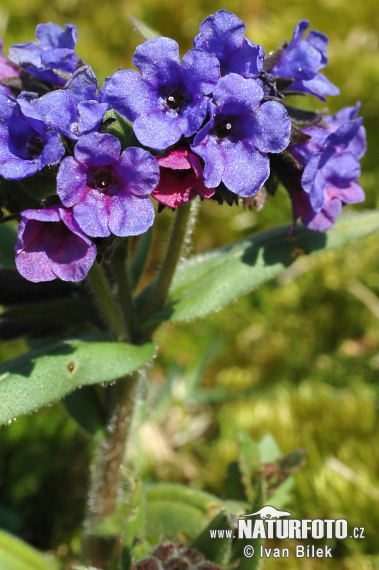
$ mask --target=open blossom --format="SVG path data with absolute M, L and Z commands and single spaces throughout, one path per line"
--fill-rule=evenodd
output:
M 84 279 L 96 258 L 96 247 L 91 241 L 81 230 L 73 218 L 73 212 L 61 206 L 53 206 L 49 208 L 38 210 L 26 210 L 20 213 L 22 217 L 19 227 L 17 242 L 15 247 L 16 255 L 16 267 L 20 274 L 28 280 L 34 282 L 51 281 L 58 277 L 65 281 L 80 281 Z
M 67 157 L 62 161 L 57 178 L 57 191 L 64 205 L 73 208 L 74 219 L 86 234 L 93 237 L 106 237 L 112 233 L 118 236 L 138 235 L 145 232 L 152 224 L 154 219 L 154 207 L 148 196 L 157 185 L 159 178 L 159 167 L 155 158 L 147 151 L 139 148 L 129 147 L 121 153 L 121 142 L 110 134 L 91 133 L 80 138 L 75 147 L 75 157 Z
M 66 79 L 57 73 L 56 70 L 63 72 L 65 74 L 71 74 L 79 67 L 79 60 L 75 53 L 75 46 L 77 42 L 77 29 L 75 25 L 71 24 L 66 24 L 65 30 L 59 25 L 53 23 L 39 24 L 36 29 L 36 34 L 37 42 L 33 41 L 14 45 L 9 49 L 9 60 L 40 79 L 48 82 L 55 86 L 62 86 L 66 83 Z
M 36 94 L 29 94 L 23 97 L 23 113 L 31 119 L 36 118 L 41 119 L 54 131 L 71 139 L 76 140 L 82 136 L 98 129 L 107 109 L 107 104 L 98 102 L 96 93 L 97 89 L 97 79 L 90 66 L 81 66 L 72 76 L 63 88 L 48 93 L 38 98 Z
M 0 92 L 0 176 L 12 180 L 19 180 L 32 175 L 46 166 L 57 164 L 66 152 L 59 135 L 50 130 L 41 116 L 29 117 L 23 111 L 24 94 L 17 99 Z
M 216 104 L 209 103 L 210 119 L 195 137 L 191 150 L 202 157 L 205 163 L 204 176 L 204 183 L 207 187 L 216 188 L 222 181 L 227 188 L 238 195 L 246 197 L 255 195 L 260 189 L 269 176 L 270 168 L 268 153 L 277 153 L 282 151 L 289 145 L 291 126 L 291 122 L 283 105 L 272 101 L 261 104 L 263 93 L 261 81 L 253 79 L 245 79 L 239 75 L 231 73 L 221 78 L 214 91 L 213 96 Z
M 107 78 L 99 93 L 99 98 L 133 123 L 133 129 L 140 143 L 153 149 L 164 150 L 178 141 L 183 136 L 188 137 L 194 134 L 201 126 L 206 116 L 208 99 L 220 76 L 219 62 L 216 57 L 201 49 L 192 49 L 186 53 L 180 63 L 178 43 L 169 38 L 159 37 L 147 41 L 138 47 L 133 57 L 133 63 L 141 71 L 141 75 L 134 70 L 125 70 L 117 72 L 111 77 Z
M 306 226 L 317 231 L 325 231 L 331 228 L 342 209 L 343 204 L 352 204 L 362 202 L 365 198 L 364 192 L 357 180 L 360 175 L 360 168 L 359 159 L 364 155 L 366 148 L 365 130 L 362 124 L 362 119 L 355 118 L 359 107 L 344 108 L 335 115 L 325 118 L 321 125 L 303 129 L 311 138 L 302 145 L 294 145 L 290 150 L 301 165 L 305 166 L 301 179 L 302 192 L 289 188 L 295 219 L 300 217 Z
M 245 38 L 246 26 L 237 16 L 230 12 L 225 10 L 221 10 L 205 19 L 200 26 L 199 33 L 194 40 L 194 47 L 203 49 L 215 55 L 220 62 L 221 74 L 225 75 L 232 72 L 239 74 L 246 78 L 257 76 L 263 70 L 264 56 L 264 51 L 262 46 L 256 45 L 250 40 Z
M 284 50 L 282 55 L 277 64 L 273 66 L 270 72 L 273 76 L 278 77 L 293 79 L 293 83 L 289 87 L 290 91 L 295 91 L 313 94 L 323 101 L 325 101 L 325 95 L 339 95 L 339 89 L 330 82 L 319 70 L 325 67 L 328 62 L 327 52 L 328 38 L 320 32 L 313 30 L 309 32 L 306 39 L 303 39 L 304 32 L 309 26 L 308 20 L 301 20 L 295 27 L 292 40 Z
M 185 203 L 195 196 L 199 195 L 204 198 L 209 198 L 214 194 L 215 190 L 204 186 L 203 179 L 203 170 L 199 158 L 188 149 L 184 147 L 180 147 L 168 153 L 166 156 L 156 158 L 160 168 L 160 179 L 158 185 L 152 193 L 153 198 L 162 204 L 171 208 L 176 208 Z

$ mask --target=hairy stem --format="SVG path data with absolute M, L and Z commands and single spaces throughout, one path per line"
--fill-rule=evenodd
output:
M 123 462 L 128 442 L 138 388 L 138 371 L 120 380 L 113 386 L 109 386 L 110 405 L 112 412 L 107 427 L 108 438 L 103 441 L 99 447 L 92 471 L 92 486 L 89 493 L 87 525 L 87 533 L 84 544 L 84 557 L 85 563 L 105 570 L 115 548 L 118 548 L 117 540 L 104 542 L 104 539 L 93 534 L 92 530 L 95 525 L 113 513 L 116 509 L 120 486 L 120 468 Z
M 112 257 L 112 266 L 118 285 L 118 295 L 125 320 L 128 334 L 128 340 L 132 341 L 135 335 L 134 311 L 132 293 L 129 264 L 129 238 L 122 240 L 117 244 Z
M 158 276 L 155 282 L 154 287 L 149 304 L 144 316 L 146 318 L 163 308 L 174 274 L 185 240 L 187 233 L 187 226 L 191 213 L 191 204 L 187 203 L 180 206 L 177 210 L 165 256 Z
M 125 341 L 127 337 L 127 333 L 124 324 L 121 313 L 112 293 L 109 283 L 100 264 L 95 262 L 88 274 L 88 279 L 97 299 L 101 309 L 106 319 L 112 333 L 116 340 L 121 341 Z

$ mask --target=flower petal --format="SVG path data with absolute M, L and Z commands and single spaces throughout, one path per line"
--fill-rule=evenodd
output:
M 148 228 L 152 226 L 154 220 L 155 214 L 153 205 L 149 197 L 141 196 L 136 196 L 129 194 L 124 194 L 123 196 L 113 197 L 112 196 L 110 210 L 109 227 L 114 234 L 120 236 L 126 236 L 139 235 L 147 231 Z
M 290 141 L 291 129 L 291 122 L 286 109 L 283 104 L 273 101 L 269 101 L 260 106 L 253 115 L 251 120 L 245 125 L 250 131 L 250 141 L 254 141 L 254 145 L 262 152 L 268 152 L 277 153 L 283 151 L 288 145 Z
M 137 196 L 144 196 L 150 194 L 157 185 L 159 180 L 159 166 L 157 160 L 146 150 L 135 147 L 129 147 L 123 151 L 117 164 L 116 169 L 123 179 L 126 191 Z
M 266 155 L 253 148 L 249 145 L 240 142 L 235 144 L 231 144 L 226 153 L 226 165 L 222 180 L 229 190 L 241 196 L 246 197 L 253 196 L 260 190 L 270 173 L 269 159 Z

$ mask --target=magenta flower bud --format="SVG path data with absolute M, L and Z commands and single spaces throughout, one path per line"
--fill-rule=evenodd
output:
M 179 147 L 165 156 L 157 159 L 160 169 L 160 180 L 158 185 L 152 193 L 153 198 L 165 206 L 172 208 L 176 208 L 185 203 L 195 196 L 199 195 L 204 198 L 210 198 L 215 192 L 214 188 L 208 188 L 204 186 L 203 179 L 203 170 L 199 158 L 188 149 L 184 147 Z

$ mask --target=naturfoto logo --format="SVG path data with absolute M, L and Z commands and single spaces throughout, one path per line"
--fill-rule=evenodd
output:
M 285 511 L 279 510 L 272 506 L 266 505 L 256 512 L 238 516 L 238 536 L 231 530 L 210 530 L 210 538 L 228 538 L 249 540 L 284 539 L 306 540 L 333 539 L 343 540 L 347 538 L 360 539 L 364 538 L 364 528 L 354 527 L 349 534 L 348 522 L 344 519 L 291 519 L 292 513 Z M 326 546 L 318 547 L 313 544 L 296 544 L 295 554 L 296 558 L 313 558 L 332 557 L 331 547 Z M 290 556 L 290 550 L 286 548 L 265 548 L 260 544 L 259 554 L 261 558 L 271 557 L 278 558 Z M 254 554 L 254 546 L 248 543 L 244 549 L 244 555 L 250 559 Z

